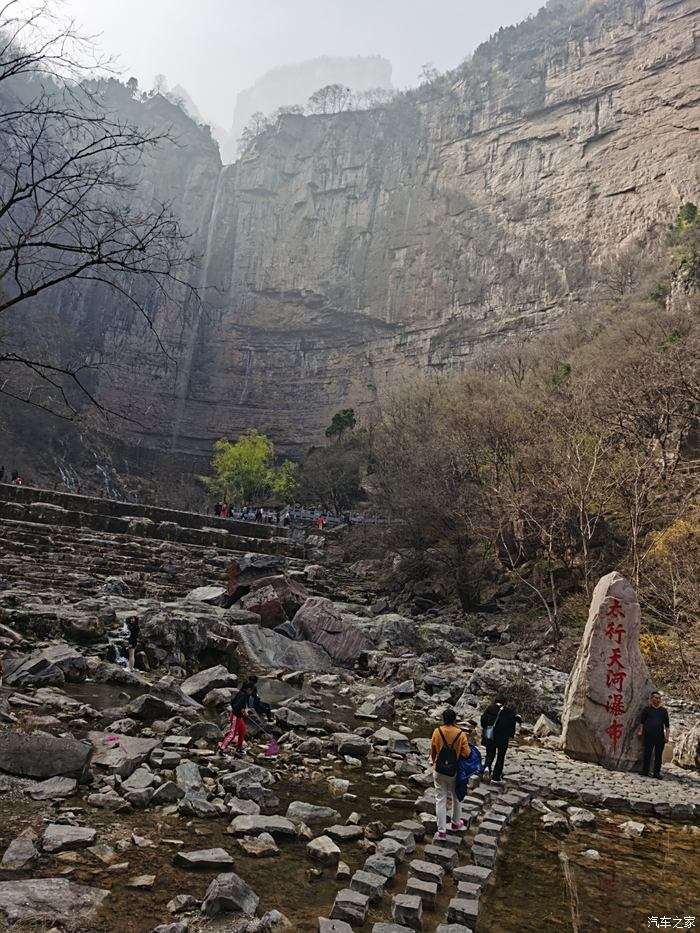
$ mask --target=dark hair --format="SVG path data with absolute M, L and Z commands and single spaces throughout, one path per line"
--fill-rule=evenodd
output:
M 247 682 L 253 686 L 257 684 L 258 680 L 258 676 L 256 675 L 250 675 Z
M 254 682 L 250 681 L 245 681 L 247 682 L 244 682 L 241 689 L 245 691 L 250 690 L 254 690 L 255 686 Z
M 655 690 L 651 692 L 651 696 L 652 696 L 656 695 L 661 696 L 661 695 L 660 691 L 656 690 Z
M 443 721 L 447 726 L 453 724 L 456 720 L 457 716 L 455 710 L 448 708 L 443 711 L 442 717 Z
M 494 703 L 504 706 L 507 704 L 507 699 L 504 695 L 500 694 L 502 695 L 497 695 L 494 700 Z

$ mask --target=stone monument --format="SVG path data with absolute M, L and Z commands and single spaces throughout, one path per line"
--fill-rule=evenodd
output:
M 573 758 L 597 763 L 613 770 L 628 771 L 641 768 L 642 743 L 636 734 L 642 710 L 649 702 L 653 684 L 639 646 L 641 611 L 634 589 L 621 574 L 613 572 L 601 578 L 594 591 L 588 619 L 576 660 L 567 684 L 562 721 L 562 743 L 564 751 Z

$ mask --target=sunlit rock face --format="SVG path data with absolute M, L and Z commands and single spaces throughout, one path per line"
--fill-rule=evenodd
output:
M 215 143 L 190 121 L 179 126 L 182 145 L 144 173 L 146 187 L 172 200 L 193 232 L 192 245 L 199 258 L 191 282 L 203 287 L 204 303 L 199 309 L 181 289 L 171 303 L 154 296 L 150 312 L 168 355 L 162 353 L 147 329 L 115 295 L 92 297 L 71 308 L 71 339 L 111 365 L 96 371 L 94 389 L 105 405 L 130 412 L 136 421 L 116 426 L 115 434 L 127 448 L 162 449 L 190 456 L 208 454 L 213 439 L 254 426 L 270 434 L 283 450 L 299 453 L 321 435 L 334 411 L 350 405 L 365 415 L 387 391 L 410 383 L 419 373 L 463 369 L 480 349 L 532 334 L 595 299 L 596 263 L 623 244 L 643 250 L 661 237 L 684 200 L 696 198 L 699 187 L 697 69 L 692 33 L 700 17 L 695 0 L 611 0 L 591 6 L 571 22 L 545 15 L 501 35 L 477 52 L 462 77 L 373 111 L 311 117 L 287 116 L 237 163 L 222 168 Z

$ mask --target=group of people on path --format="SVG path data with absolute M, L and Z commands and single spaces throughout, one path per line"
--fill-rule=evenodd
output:
M 447 803 L 451 801 L 451 830 L 457 831 L 465 827 L 461 815 L 462 801 L 466 792 L 467 780 L 460 780 L 464 774 L 477 774 L 496 785 L 502 785 L 504 763 L 509 743 L 516 733 L 516 725 L 522 721 L 503 695 L 497 695 L 481 716 L 480 722 L 486 754 L 483 763 L 478 749 L 470 743 L 468 734 L 456 725 L 457 714 L 452 708 L 444 709 L 441 725 L 434 730 L 431 742 L 431 758 L 433 767 L 436 798 L 437 839 L 445 839 L 447 830 Z M 656 690 L 650 696 L 650 704 L 642 711 L 637 736 L 643 740 L 643 755 L 642 776 L 647 777 L 653 757 L 653 777 L 660 778 L 663 749 L 669 738 L 670 723 L 667 710 L 661 705 L 661 694 Z M 464 769 L 460 765 L 473 762 L 473 767 Z

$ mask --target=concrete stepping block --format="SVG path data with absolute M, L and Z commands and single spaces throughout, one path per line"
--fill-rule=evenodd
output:
M 471 850 L 472 860 L 476 866 L 491 868 L 496 864 L 497 852 L 496 848 L 474 844 Z
M 478 899 L 482 889 L 480 883 L 462 881 L 458 883 L 458 896 L 469 899 Z
M 504 824 L 487 820 L 483 820 L 478 827 L 478 833 L 488 835 L 497 836 L 504 830 Z
M 371 902 L 375 903 L 381 901 L 384 894 L 384 888 L 388 879 L 380 875 L 361 870 L 355 872 L 350 881 L 350 888 L 368 896 Z
M 422 931 L 423 927 L 422 917 L 423 915 L 423 905 L 420 896 L 405 894 L 397 894 L 392 899 L 392 919 L 396 922 L 404 925 L 415 931 Z
M 485 866 L 473 865 L 465 865 L 454 869 L 452 873 L 454 880 L 458 883 L 465 882 L 479 884 L 482 890 L 490 880 L 492 873 L 491 869 Z
M 349 924 L 343 921 L 324 918 L 319 918 L 319 925 L 318 927 L 319 933 L 353 933 L 352 928 Z
M 530 801 L 532 795 L 527 793 L 519 792 L 510 792 L 500 797 L 499 803 L 503 805 L 511 806 L 517 809 Z M 576 788 L 565 788 L 573 793 L 567 795 L 563 786 L 558 786 L 557 792 L 564 796 L 575 796 L 579 793 Z
M 406 855 L 410 854 L 414 852 L 416 847 L 416 840 L 414 834 L 407 830 L 403 829 L 392 829 L 385 833 L 384 838 L 393 839 L 400 843 L 404 848 Z M 420 830 L 423 830 L 422 825 Z
M 387 879 L 393 878 L 396 873 L 396 862 L 392 857 L 373 854 L 366 859 L 364 865 L 364 871 L 377 874 Z
M 409 877 L 406 886 L 406 894 L 412 895 L 420 897 L 423 902 L 424 907 L 428 909 L 435 909 L 438 891 L 438 885 L 434 882 L 423 881 L 416 877 Z
M 515 811 L 513 807 L 501 804 L 494 804 L 489 813 L 489 818 L 494 819 L 501 817 L 505 817 L 506 821 L 512 817 Z
M 437 820 L 434 810 L 432 813 L 428 812 L 419 812 L 419 818 L 424 827 L 425 833 L 434 833 L 437 829 Z
M 455 924 L 450 923 L 446 924 L 442 924 L 437 927 L 436 933 L 472 933 L 472 929 L 461 924 Z
M 403 925 L 392 923 L 380 922 L 374 924 L 372 928 L 372 933 L 413 933 L 412 929 Z
M 474 837 L 473 842 L 474 845 L 481 846 L 487 848 L 497 848 L 498 842 L 498 838 L 488 834 L 483 834 L 479 831 Z
M 434 838 L 430 844 L 436 846 L 456 851 L 461 847 L 464 836 L 460 835 L 452 834 L 449 831 L 445 839 Z
M 415 839 L 420 841 L 424 838 L 426 830 L 424 824 L 420 821 L 408 819 L 396 822 L 392 826 L 392 830 L 403 830 L 412 833 Z
M 406 855 L 406 850 L 405 846 L 395 839 L 385 835 L 384 837 L 377 842 L 376 847 L 375 854 L 394 858 L 398 862 L 402 862 Z
M 436 845 L 427 845 L 424 850 L 424 857 L 426 861 L 434 862 L 444 868 L 450 870 L 458 865 L 459 861 L 459 853 L 451 849 L 444 848 Z
M 448 908 L 448 922 L 475 925 L 478 917 L 479 907 L 479 903 L 477 899 L 453 898 L 450 902 Z
M 360 926 L 364 924 L 366 919 L 369 906 L 369 896 L 348 888 L 338 892 L 335 899 L 331 913 L 331 920 L 342 920 L 352 925 L 355 924 Z
M 417 859 L 410 862 L 408 866 L 409 876 L 416 877 L 424 881 L 434 882 L 440 887 L 444 881 L 445 871 L 440 865 L 435 863 Z

